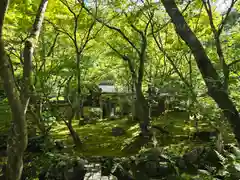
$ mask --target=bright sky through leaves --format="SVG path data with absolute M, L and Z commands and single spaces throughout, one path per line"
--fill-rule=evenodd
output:
M 217 0 L 216 5 L 217 6 L 217 10 L 221 11 L 222 12 L 228 9 L 230 5 L 231 1 L 232 0 Z

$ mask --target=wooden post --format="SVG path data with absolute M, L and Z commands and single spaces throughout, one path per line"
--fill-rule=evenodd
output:
M 103 107 L 102 96 L 102 92 L 99 97 L 99 102 L 101 111 L 100 115 L 100 119 L 103 119 Z
M 167 95 L 165 102 L 165 110 L 167 110 L 168 112 L 169 108 L 169 104 L 170 100 L 168 96 Z

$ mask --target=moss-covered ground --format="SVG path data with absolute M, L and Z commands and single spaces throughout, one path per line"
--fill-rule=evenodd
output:
M 95 124 L 91 124 L 80 126 L 78 125 L 78 121 L 73 121 L 73 126 L 80 136 L 83 142 L 83 147 L 79 151 L 82 155 L 87 156 L 127 156 L 135 153 L 141 150 L 137 148 L 132 151 L 125 151 L 123 150 L 126 145 L 131 143 L 132 139 L 137 136 L 139 132 L 139 128 L 137 123 L 132 123 L 128 121 L 125 117 L 121 119 L 109 120 L 108 119 L 102 120 L 98 120 Z M 170 133 L 168 137 L 156 130 L 157 141 L 159 146 L 163 146 L 169 150 L 169 151 L 176 150 L 180 152 L 184 152 L 187 149 L 194 147 L 197 143 L 188 138 L 195 130 L 194 126 L 194 122 L 189 120 L 187 114 L 183 112 L 169 112 L 162 116 L 153 120 L 152 124 L 157 125 L 162 127 Z M 72 140 L 69 131 L 64 123 L 57 123 L 51 131 L 54 138 L 64 140 L 68 144 L 72 144 Z M 126 134 L 122 136 L 116 137 L 112 136 L 111 129 L 116 126 L 123 127 L 126 131 Z M 226 142 L 233 142 L 234 140 L 233 136 L 227 126 L 224 126 L 224 130 L 223 137 Z M 209 130 L 213 129 L 209 123 L 201 121 L 203 122 L 199 122 L 199 128 L 202 130 Z
M 124 147 L 126 147 L 126 144 L 130 144 L 135 136 L 139 134 L 139 128 L 137 123 L 130 122 L 127 118 L 120 118 L 122 119 L 108 120 L 110 119 L 99 120 L 94 124 L 90 124 L 79 126 L 77 121 L 73 121 L 73 126 L 80 136 L 80 137 L 83 142 L 83 146 L 78 151 L 81 155 L 88 156 L 125 156 L 133 154 L 139 151 L 141 149 L 137 148 L 130 152 L 123 151 Z M 159 145 L 174 150 L 183 151 L 196 145 L 197 144 L 190 139 L 188 139 L 189 134 L 195 131 L 194 125 L 194 121 L 190 121 L 187 113 L 181 112 L 170 112 L 163 115 L 158 118 L 153 119 L 152 123 L 155 125 L 158 125 L 164 128 L 170 132 L 170 136 L 165 137 L 158 131 L 156 131 L 157 139 Z M 72 145 L 72 139 L 68 130 L 66 126 L 63 122 L 57 122 L 52 129 L 51 133 L 55 139 L 63 140 L 67 145 Z M 0 133 L 7 133 L 11 117 L 7 105 L 0 105 Z M 225 142 L 233 142 L 234 140 L 233 136 L 229 127 L 224 122 L 222 130 Z M 120 126 L 126 130 L 126 134 L 122 136 L 116 137 L 112 136 L 111 131 L 114 126 Z M 211 125 L 208 121 L 203 119 L 204 120 L 199 122 L 199 129 L 203 130 L 212 129 Z

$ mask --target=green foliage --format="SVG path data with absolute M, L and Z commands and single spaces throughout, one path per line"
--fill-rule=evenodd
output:
M 77 155 L 90 156 L 124 156 L 135 155 L 140 149 L 140 154 L 134 157 L 134 166 L 147 171 L 139 174 L 131 167 L 135 177 L 146 177 L 150 174 L 157 174 L 159 169 L 151 167 L 166 168 L 172 173 L 168 178 L 183 179 L 213 179 L 213 176 L 221 175 L 225 179 L 240 179 L 240 150 L 232 146 L 232 151 L 221 154 L 215 151 L 210 151 L 220 167 L 214 167 L 202 169 L 202 164 L 209 162 L 204 157 L 192 168 L 198 172 L 194 175 L 182 171 L 176 164 L 177 158 L 194 149 L 197 144 L 190 139 L 191 134 L 196 131 L 196 123 L 199 130 L 207 130 L 217 127 L 222 131 L 224 141 L 231 143 L 235 142 L 229 125 L 222 116 L 220 111 L 216 104 L 207 94 L 207 90 L 194 58 L 185 42 L 178 36 L 173 25 L 161 3 L 157 1 L 98 1 L 96 9 L 94 2 L 85 4 L 88 11 L 77 1 L 67 0 L 49 1 L 48 7 L 38 43 L 34 51 L 33 66 L 33 92 L 37 102 L 41 100 L 43 104 L 42 109 L 35 108 L 36 112 L 44 126 L 52 127 L 51 136 L 57 139 L 65 140 L 68 145 L 72 145 L 65 122 L 57 122 L 57 115 L 61 112 L 50 112 L 49 105 L 54 100 L 64 100 L 68 95 L 72 101 L 76 99 L 78 83 L 78 72 L 80 76 L 80 97 L 83 101 L 89 94 L 90 89 L 97 91 L 98 84 L 104 80 L 112 80 L 118 89 L 132 89 L 134 77 L 129 67 L 129 63 L 120 56 L 128 57 L 137 76 L 139 75 L 140 59 L 139 51 L 142 47 L 142 37 L 139 31 L 146 32 L 146 49 L 142 87 L 145 97 L 148 98 L 147 90 L 149 84 L 158 89 L 157 96 L 167 94 L 170 107 L 161 117 L 152 119 L 152 124 L 161 126 L 171 133 L 168 137 L 159 132 L 156 133 L 157 147 L 161 149 L 161 153 L 152 148 L 153 144 L 150 139 L 144 140 L 139 137 L 139 125 L 135 122 L 131 122 L 127 119 L 103 120 L 94 120 L 94 124 L 79 126 L 77 121 L 73 119 L 73 128 L 78 132 L 83 143 L 83 148 L 78 151 L 69 147 L 66 154 L 59 154 L 49 153 L 44 157 L 37 156 L 35 161 L 46 161 L 46 168 L 51 169 L 49 165 L 52 163 L 52 168 L 61 171 L 58 166 L 63 164 L 68 167 Z M 40 1 L 26 0 L 11 0 L 5 20 L 3 37 L 7 54 L 11 61 L 17 86 L 21 86 L 23 73 L 22 56 L 25 41 L 29 34 Z M 240 67 L 239 63 L 240 53 L 239 17 L 240 4 L 236 3 L 231 11 L 220 36 L 220 43 L 226 63 L 229 67 L 229 94 L 238 109 L 240 97 L 239 88 L 240 84 L 239 77 Z M 183 13 L 186 20 L 203 45 L 207 54 L 220 76 L 222 76 L 222 68 L 216 48 L 212 29 L 210 25 L 209 15 L 204 8 L 201 0 L 191 1 L 187 9 Z M 0 126 L 1 132 L 5 133 L 10 125 L 11 114 L 7 105 L 1 82 L 0 91 L 0 100 L 5 103 L 0 104 Z M 212 6 L 213 25 L 218 28 L 222 22 L 222 14 Z M 115 137 L 111 136 L 111 127 L 120 126 L 126 130 L 126 135 Z M 90 113 L 91 121 L 100 115 L 99 111 L 92 109 Z M 176 1 L 182 12 L 188 1 Z M 32 122 L 28 121 L 29 128 L 38 126 L 36 121 Z M 47 142 L 42 142 L 45 151 L 49 151 Z M 132 98 L 126 98 L 128 102 L 132 104 Z M 124 162 L 118 162 L 124 170 Z M 26 165 L 26 169 L 32 169 L 32 165 Z M 121 96 L 119 102 L 126 100 Z M 124 107 L 130 110 L 130 105 Z M 80 56 L 80 63 L 76 58 Z M 38 165 L 42 167 L 42 162 Z

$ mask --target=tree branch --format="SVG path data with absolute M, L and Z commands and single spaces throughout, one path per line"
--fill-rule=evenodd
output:
M 189 27 L 185 20 L 174 1 L 175 0 L 161 0 L 167 12 L 171 18 L 175 26 L 176 31 L 183 40 L 184 40 L 191 50 L 196 60 L 199 69 L 203 77 L 206 84 L 209 89 L 209 93 L 212 95 L 215 90 L 222 90 L 222 85 L 219 80 L 220 80 L 218 75 L 212 64 L 203 47 L 199 40 Z M 218 88 L 212 88 L 212 81 L 214 81 L 214 82 L 217 87 Z
M 181 73 L 178 69 L 175 63 L 174 62 L 174 61 L 167 53 L 164 49 L 162 44 L 160 40 L 160 42 L 158 41 L 156 36 L 155 35 L 154 33 L 153 36 L 153 37 L 156 44 L 158 48 L 163 54 L 165 56 L 166 56 L 172 66 L 174 70 L 178 75 L 180 78 L 186 85 L 191 91 L 192 89 L 192 87 L 190 85 L 185 79 Z M 152 23 L 151 22 L 152 26 L 152 32 L 153 30 L 154 24 Z
M 165 24 L 161 25 L 161 27 L 155 31 L 151 32 L 151 34 L 154 33 L 154 34 L 159 32 L 163 29 L 168 25 L 169 25 L 170 22 L 171 24 L 171 20 L 172 19 L 168 20 Z M 185 14 L 184 13 L 188 8 L 191 4 L 191 3 L 195 1 L 190 1 L 192 0 L 188 1 L 187 5 L 185 6 L 181 13 L 181 14 Z M 151 14 L 150 14 L 148 18 L 151 17 Z
M 97 21 L 93 21 L 93 24 L 92 22 L 88 30 L 82 39 L 81 46 L 80 50 L 78 51 L 82 52 L 83 51 L 90 40 L 94 39 L 97 34 L 96 34 L 92 37 L 90 36 L 93 28 L 96 22 Z M 97 33 L 100 32 L 101 28 L 98 32 L 97 30 Z
M 229 68 L 234 65 L 240 62 L 240 60 L 236 60 L 228 64 L 228 68 Z
M 112 46 L 110 45 L 112 44 L 107 43 L 110 48 L 120 56 L 123 60 L 128 62 L 129 68 L 131 72 L 132 76 L 132 77 L 134 80 L 135 82 L 137 78 L 136 73 L 132 64 L 131 59 L 127 56 L 122 54 Z
M 59 35 L 59 34 L 58 32 L 55 38 L 51 47 L 50 48 L 49 52 L 47 53 L 47 57 L 50 57 L 53 52 L 55 46 L 57 41 L 57 39 Z
M 117 32 L 121 35 L 123 39 L 127 41 L 136 51 L 139 55 L 140 54 L 139 50 L 136 46 L 125 34 L 125 33 L 122 32 L 121 29 L 118 28 L 110 25 L 105 22 L 101 19 L 94 16 L 92 12 L 86 7 L 84 1 L 80 0 L 77 1 L 82 5 L 82 6 L 88 13 L 89 14 L 95 18 L 98 22 L 102 24 L 108 28 Z
M 150 22 L 151 22 L 154 15 L 152 12 L 151 15 L 147 22 L 145 27 L 143 31 L 137 28 L 134 24 L 129 21 L 128 22 L 133 29 L 138 33 L 139 33 L 139 34 L 141 38 L 141 46 L 140 51 L 138 50 L 139 59 L 140 63 L 139 61 L 138 78 L 138 85 L 141 86 L 142 84 L 142 82 L 144 74 L 144 66 L 146 55 L 147 41 L 147 37 L 146 39 L 147 32 Z M 124 11 L 124 13 L 127 19 L 128 17 L 127 15 Z
M 56 38 L 55 36 L 54 41 L 51 47 L 50 48 L 49 52 L 47 53 L 47 57 L 49 57 L 52 53 L 54 48 L 57 41 L 57 39 L 59 35 L 59 33 L 57 33 Z M 44 60 L 41 64 L 38 70 L 35 70 L 39 72 L 40 72 L 44 66 L 46 62 L 46 61 L 45 57 Z
M 229 70 L 227 64 L 226 64 L 222 48 L 221 46 L 219 30 L 217 30 L 215 26 L 213 21 L 213 17 L 211 7 L 210 0 L 206 0 L 208 2 L 205 2 L 205 0 L 203 0 L 202 1 L 204 6 L 208 14 L 209 19 L 211 28 L 213 33 L 216 47 L 218 56 L 220 61 L 220 63 L 224 76 L 223 85 L 224 83 L 224 88 L 227 92 L 228 88 Z
M 46 22 L 47 22 L 52 25 L 55 30 L 66 35 L 71 39 L 74 44 L 75 42 L 74 37 L 70 36 L 72 35 L 66 31 L 66 30 L 58 28 L 54 23 L 47 19 L 46 18 Z
M 223 28 L 227 21 L 227 19 L 234 5 L 237 1 L 238 0 L 231 0 L 231 2 L 230 6 L 227 11 L 225 16 L 219 26 L 218 32 L 218 36 L 220 36 L 221 32 L 222 32 Z

